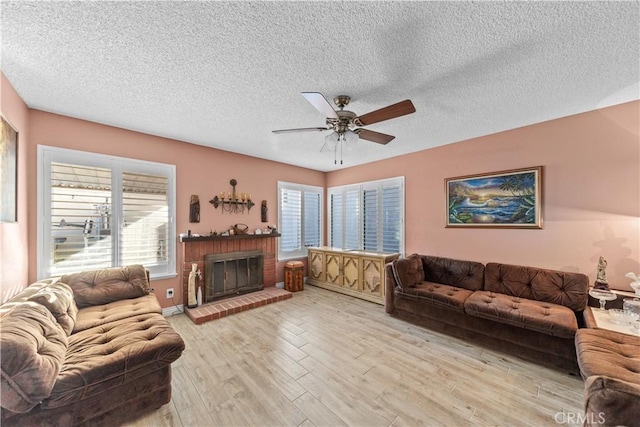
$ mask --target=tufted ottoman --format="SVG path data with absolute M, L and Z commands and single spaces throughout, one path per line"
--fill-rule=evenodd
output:
M 576 334 L 575 340 L 579 367 L 582 376 L 585 380 L 585 425 L 616 426 L 640 426 L 640 337 L 620 333 L 603 329 L 580 329 Z

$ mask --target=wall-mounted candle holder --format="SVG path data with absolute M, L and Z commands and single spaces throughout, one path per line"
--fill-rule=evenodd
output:
M 216 208 L 220 207 L 222 212 L 235 213 L 244 213 L 246 208 L 247 214 L 255 204 L 251 199 L 251 194 L 243 192 L 239 193 L 236 190 L 237 180 L 231 179 L 229 184 L 233 187 L 231 192 L 220 191 L 219 195 L 214 196 L 209 202 Z

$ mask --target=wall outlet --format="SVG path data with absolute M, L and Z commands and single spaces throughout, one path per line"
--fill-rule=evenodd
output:
M 168 299 L 173 298 L 174 294 L 174 289 L 172 288 L 168 288 L 166 291 L 166 298 Z

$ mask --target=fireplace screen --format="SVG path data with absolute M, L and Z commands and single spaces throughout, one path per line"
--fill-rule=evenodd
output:
M 263 289 L 263 255 L 262 251 L 243 251 L 239 252 L 216 254 L 210 254 L 205 257 L 205 301 L 208 302 L 228 296 L 251 292 Z

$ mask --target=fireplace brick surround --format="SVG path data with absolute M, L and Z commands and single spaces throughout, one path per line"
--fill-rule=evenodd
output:
M 265 288 L 275 286 L 276 278 L 277 238 L 281 235 L 278 233 L 254 235 L 214 236 L 186 237 L 180 237 L 180 257 L 182 261 L 181 276 L 183 302 L 188 301 L 188 279 L 192 263 L 196 263 L 204 278 L 198 284 L 199 288 L 204 286 L 205 263 L 205 255 L 261 250 L 263 254 L 263 279 Z M 204 294 L 204 287 L 201 292 Z

